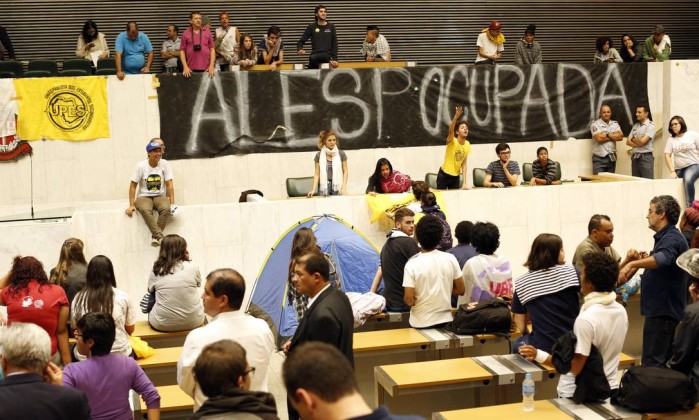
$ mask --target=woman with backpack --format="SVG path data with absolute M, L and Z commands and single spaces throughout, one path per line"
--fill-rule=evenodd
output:
M 439 250 L 446 251 L 452 247 L 453 241 L 451 229 L 449 223 L 447 222 L 445 214 L 437 203 L 436 197 L 433 192 L 427 192 L 421 195 L 421 212 L 416 214 L 415 219 L 415 225 L 423 216 L 428 214 L 436 216 L 442 224 L 444 229 L 442 238 L 437 248 Z

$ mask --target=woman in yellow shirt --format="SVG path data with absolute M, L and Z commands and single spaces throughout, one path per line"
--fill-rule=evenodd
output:
M 467 157 L 470 153 L 471 149 L 470 143 L 466 138 L 468 134 L 468 125 L 466 121 L 458 119 L 463 115 L 463 107 L 459 106 L 455 108 L 455 113 L 449 127 L 446 142 L 447 147 L 446 149 L 444 162 L 439 170 L 437 178 L 437 189 L 468 189 L 466 180 L 467 168 Z M 460 182 L 459 174 L 463 174 L 463 182 Z

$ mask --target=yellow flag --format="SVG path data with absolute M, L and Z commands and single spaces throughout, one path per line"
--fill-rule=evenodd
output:
M 54 77 L 44 78 L 14 79 L 19 104 L 18 133 L 21 139 L 28 140 L 52 139 L 78 141 L 110 137 L 107 101 L 106 78 L 102 77 Z

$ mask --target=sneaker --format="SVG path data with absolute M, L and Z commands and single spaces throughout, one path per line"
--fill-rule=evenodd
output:
M 151 246 L 155 247 L 159 247 L 161 242 L 161 238 L 159 238 L 153 237 L 151 241 Z

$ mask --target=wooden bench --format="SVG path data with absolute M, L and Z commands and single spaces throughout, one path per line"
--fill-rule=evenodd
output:
M 193 410 L 193 399 L 188 395 L 177 385 L 171 385 L 167 386 L 161 386 L 157 387 L 161 399 L 160 403 L 161 419 L 171 419 L 180 418 L 187 419 L 191 418 Z M 139 397 L 135 403 L 134 412 L 134 419 L 140 419 L 145 415 L 147 410 L 145 402 Z
M 418 64 L 413 61 L 401 61 L 379 62 L 378 61 L 372 62 L 368 62 L 363 61 L 359 62 L 339 62 L 337 68 L 351 68 L 355 69 L 364 68 L 376 68 L 399 67 L 414 67 Z M 331 68 L 329 63 L 321 63 L 321 69 L 327 69 Z
M 176 332 L 165 332 L 154 330 L 147 321 L 137 321 L 135 325 L 135 330 L 133 335 L 139 337 L 148 343 L 152 348 L 181 347 L 184 343 L 186 337 L 191 330 L 180 331 Z
M 377 366 L 374 370 L 375 380 L 374 387 L 376 405 L 387 404 L 390 409 L 398 414 L 405 413 L 417 414 L 427 416 L 434 410 L 429 408 L 448 409 L 511 403 L 521 400 L 521 384 L 526 373 L 532 373 L 533 378 L 537 383 L 537 395 L 546 399 L 556 397 L 557 374 L 553 366 L 544 366 L 527 361 L 519 355 L 483 356 L 457 359 L 439 360 L 402 364 Z M 622 354 L 619 367 L 625 369 L 635 364 L 635 358 Z M 461 392 L 451 392 L 457 389 Z
M 143 369 L 154 385 L 158 386 L 171 385 L 176 384 L 177 370 L 177 363 L 182 351 L 182 347 L 173 347 L 169 348 L 161 348 L 155 349 L 154 354 L 147 358 L 137 360 L 138 365 Z
M 571 400 L 560 399 L 536 400 L 534 404 L 535 408 L 533 412 L 523 412 L 522 402 L 507 404 L 433 413 L 432 420 L 460 420 L 483 419 L 510 419 L 529 418 L 538 420 L 581 419 L 641 419 L 640 415 L 609 404 L 574 404 Z

